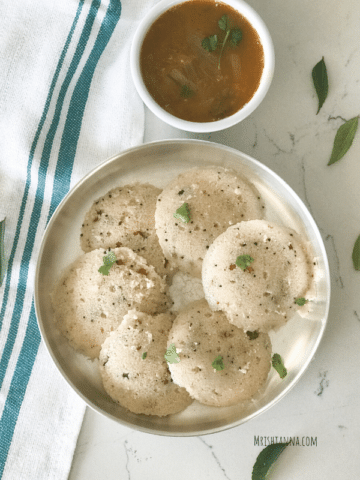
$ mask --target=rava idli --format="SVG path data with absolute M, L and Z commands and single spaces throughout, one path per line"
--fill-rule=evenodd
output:
M 224 313 L 212 311 L 204 299 L 191 304 L 176 317 L 169 335 L 168 346 L 174 345 L 179 358 L 178 363 L 168 363 L 174 383 L 185 388 L 193 398 L 204 404 L 220 407 L 233 405 L 252 398 L 265 382 L 268 376 L 271 366 L 271 344 L 269 336 L 264 333 L 249 334 L 229 323 Z
M 207 252 L 203 264 L 202 278 L 205 297 L 213 310 L 221 310 L 225 312 L 230 322 L 235 325 L 249 331 L 266 331 L 281 326 L 295 314 L 297 308 L 296 299 L 305 297 L 311 286 L 313 273 L 312 258 L 300 236 L 294 230 L 263 220 L 254 220 L 234 225 L 216 239 Z
M 124 315 L 131 309 L 136 308 L 147 313 L 163 313 L 173 304 L 167 295 L 167 287 L 165 282 L 155 271 L 154 267 L 147 264 L 146 260 L 128 248 L 122 247 L 110 251 L 115 254 L 117 262 L 113 264 L 106 275 L 98 271 L 103 264 L 103 259 L 109 252 L 102 249 L 94 250 L 79 257 L 64 273 L 51 294 L 52 303 L 55 313 L 55 320 L 61 331 L 69 340 L 73 347 L 92 358 L 98 357 L 102 344 L 110 332 L 116 329 L 121 322 Z
M 185 389 L 173 383 L 165 358 L 167 339 L 173 320 L 170 314 L 162 314 L 154 316 L 132 310 L 124 317 L 120 326 L 105 340 L 100 353 L 99 362 L 104 388 L 114 401 L 136 414 L 141 414 L 163 416 L 176 413 L 184 409 L 192 403 L 192 399 Z
M 155 224 L 161 247 L 171 266 L 197 277 L 201 277 L 202 262 L 207 250 L 216 237 L 226 230 L 229 226 L 244 220 L 263 218 L 263 206 L 259 194 L 255 188 L 248 180 L 231 170 L 220 167 L 213 167 L 209 168 L 195 168 L 182 173 L 166 186 L 158 198 L 155 214 Z
M 80 238 L 81 248 L 85 252 L 100 248 L 128 247 L 146 259 L 149 264 L 154 266 L 159 275 L 170 274 L 170 266 L 164 256 L 156 234 L 154 217 L 157 197 L 161 193 L 161 189 L 149 184 L 136 183 L 112 189 L 103 196 L 96 200 L 86 215 L 82 226 Z

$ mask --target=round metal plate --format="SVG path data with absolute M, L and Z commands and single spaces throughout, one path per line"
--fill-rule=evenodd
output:
M 43 238 L 37 265 L 35 283 L 35 304 L 39 326 L 43 339 L 52 358 L 60 372 L 69 384 L 85 401 L 90 407 L 112 419 L 129 427 L 150 433 L 177 436 L 201 435 L 216 432 L 239 425 L 265 411 L 286 395 L 299 379 L 309 364 L 318 346 L 324 331 L 328 314 L 330 298 L 330 277 L 326 252 L 318 228 L 304 204 L 291 188 L 278 176 L 259 162 L 232 148 L 208 142 L 187 139 L 162 141 L 146 144 L 128 150 L 107 160 L 81 180 L 63 200 L 51 218 Z M 298 313 L 283 327 L 276 332 L 271 332 L 273 351 L 279 353 L 284 359 L 289 374 L 283 381 L 272 368 L 265 386 L 252 401 L 234 406 L 219 408 L 205 406 L 195 402 L 183 412 L 163 418 L 133 414 L 112 401 L 103 388 L 98 370 L 97 361 L 93 361 L 74 351 L 55 327 L 50 299 L 50 293 L 63 269 L 82 254 L 79 241 L 80 230 L 85 214 L 95 200 L 112 188 L 137 181 L 163 187 L 179 173 L 194 166 L 217 165 L 231 168 L 247 176 L 256 186 L 265 202 L 266 219 L 292 228 L 305 237 L 311 247 L 317 263 L 315 286 L 316 299 L 311 303 L 310 312 L 303 318 Z

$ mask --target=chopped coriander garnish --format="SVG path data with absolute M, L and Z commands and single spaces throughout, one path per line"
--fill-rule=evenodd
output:
M 210 36 L 203 39 L 202 43 L 202 47 L 209 52 L 216 51 L 217 47 L 221 45 L 220 55 L 219 56 L 218 69 L 220 69 L 220 65 L 221 57 L 226 43 L 229 37 L 230 38 L 229 43 L 231 46 L 236 47 L 240 42 L 242 38 L 242 33 L 241 29 L 237 27 L 231 29 L 231 21 L 227 15 L 223 15 L 218 22 L 219 29 L 226 33 L 222 41 L 221 42 L 216 34 Z
M 247 255 L 244 255 L 238 256 L 235 263 L 239 267 L 240 267 L 244 272 L 246 268 L 249 267 L 252 262 L 254 262 L 254 260 L 251 256 L 246 254 Z
M 295 301 L 296 304 L 300 306 L 306 305 L 305 304 L 309 301 L 302 297 L 298 298 L 296 298 Z
M 216 359 L 212 362 L 212 366 L 215 370 L 220 371 L 224 369 L 225 367 L 223 361 L 223 357 L 219 355 L 219 356 L 215 358 Z
M 231 37 L 230 44 L 235 47 L 237 46 L 242 39 L 242 30 L 239 28 L 235 28 L 231 30 Z
M 176 349 L 175 344 L 170 344 L 168 350 L 167 348 L 166 353 L 164 356 L 167 362 L 172 364 L 181 362 L 180 361 L 180 359 L 177 353 L 176 354 Z
M 221 30 L 225 31 L 229 29 L 230 29 L 230 22 L 229 18 L 225 13 L 220 19 L 218 22 L 218 25 Z
M 181 89 L 180 96 L 184 98 L 189 98 L 193 96 L 194 95 L 194 91 L 187 85 L 182 85 Z
M 276 353 L 272 355 L 272 365 L 278 373 L 281 379 L 285 378 L 287 374 L 287 370 L 283 363 L 283 361 L 280 355 Z
M 147 352 L 144 352 L 142 355 L 142 359 L 145 360 L 147 356 Z
M 105 256 L 103 257 L 103 261 L 104 265 L 101 266 L 98 271 L 102 274 L 105 275 L 109 275 L 110 268 L 111 268 L 114 263 L 116 263 L 117 259 L 114 253 L 115 252 L 110 252 Z
M 188 223 L 190 220 L 190 212 L 189 207 L 187 203 L 184 203 L 182 206 L 177 209 L 173 216 L 178 219 L 182 221 L 184 223 Z
M 212 35 L 208 37 L 207 37 L 202 40 L 202 47 L 209 52 L 215 51 L 217 47 L 218 43 L 218 40 L 217 35 Z
M 250 340 L 253 340 L 259 337 L 259 335 L 258 331 L 246 331 L 246 334 Z

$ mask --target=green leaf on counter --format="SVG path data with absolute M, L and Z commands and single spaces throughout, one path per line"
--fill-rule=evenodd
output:
M 326 99 L 328 92 L 328 79 L 326 66 L 324 61 L 324 57 L 322 57 L 322 60 L 316 64 L 312 71 L 312 77 L 314 85 L 318 98 L 318 109 L 316 114 L 318 114 L 320 110 Z
M 360 235 L 359 235 L 354 245 L 352 256 L 353 263 L 355 270 L 360 271 Z
M 276 443 L 268 446 L 262 450 L 259 454 L 253 467 L 252 475 L 251 480 L 266 480 L 268 471 L 280 455 L 289 444 L 290 443 Z
M 5 219 L 6 221 L 5 217 L 0 223 L 0 285 L 1 287 L 5 274 L 6 270 L 5 251 L 4 246 L 5 226 Z
M 147 352 L 144 352 L 142 355 L 142 359 L 145 360 L 147 356 Z
M 328 166 L 336 162 L 342 158 L 347 152 L 351 146 L 353 142 L 354 137 L 358 127 L 358 117 L 354 117 L 339 127 L 339 128 L 336 134 L 330 160 L 329 159 Z
M 278 373 L 281 379 L 285 378 L 287 374 L 287 370 L 280 355 L 276 353 L 272 355 L 272 365 Z

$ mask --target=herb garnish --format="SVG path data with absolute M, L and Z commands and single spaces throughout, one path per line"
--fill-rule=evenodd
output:
M 1 287 L 4 278 L 6 269 L 5 268 L 5 255 L 4 246 L 5 226 L 5 219 L 6 221 L 5 217 L 0 223 L 0 285 Z
M 188 223 L 190 220 L 190 212 L 189 207 L 187 203 L 185 203 L 179 207 L 173 215 L 175 218 L 180 220 L 184 223 Z
M 336 162 L 342 158 L 347 152 L 351 146 L 356 132 L 358 127 L 358 117 L 354 117 L 343 124 L 339 128 L 336 134 L 332 151 L 328 166 Z
M 326 66 L 324 61 L 324 57 L 322 57 L 322 60 L 316 64 L 312 71 L 312 77 L 314 85 L 318 98 L 319 103 L 318 105 L 318 109 L 316 114 L 318 114 L 320 110 L 326 99 L 328 92 L 328 79 Z
M 251 480 L 265 480 L 268 472 L 270 468 L 290 442 L 286 443 L 276 443 L 269 445 L 262 450 L 259 454 L 253 467 L 252 475 Z
M 142 359 L 145 360 L 147 356 L 147 352 L 144 352 L 142 355 Z
M 167 348 L 166 353 L 164 356 L 167 362 L 172 364 L 181 362 L 180 361 L 180 359 L 177 353 L 176 354 L 176 349 L 175 344 L 170 344 L 168 350 Z
M 218 43 L 218 40 L 217 35 L 212 35 L 208 37 L 207 37 L 202 40 L 202 47 L 209 52 L 215 51 L 217 47 Z
M 187 85 L 182 85 L 181 89 L 180 96 L 184 98 L 189 98 L 193 96 L 194 95 L 194 91 Z
M 302 306 L 304 305 L 309 301 L 303 297 L 300 297 L 295 299 L 295 302 L 298 306 Z
M 237 27 L 231 28 L 231 21 L 227 15 L 223 15 L 218 22 L 219 27 L 225 34 L 223 41 L 219 43 L 218 35 L 215 34 L 210 36 L 203 39 L 202 43 L 202 47 L 209 52 L 214 52 L 221 43 L 221 48 L 220 52 L 218 65 L 218 69 L 220 69 L 220 63 L 222 54 L 226 43 L 230 36 L 229 44 L 234 47 L 238 45 L 242 38 L 242 33 L 241 29 Z
M 253 340 L 259 337 L 259 335 L 258 331 L 254 330 L 256 331 L 246 331 L 246 334 L 250 340 Z
M 281 379 L 285 378 L 287 374 L 287 370 L 283 363 L 281 356 L 279 354 L 275 353 L 272 357 L 272 365 L 278 373 Z
M 352 254 L 352 257 L 353 263 L 355 270 L 359 271 L 360 269 L 360 235 L 355 242 Z
M 117 259 L 114 253 L 115 252 L 110 252 L 105 256 L 103 257 L 103 261 L 104 265 L 101 266 L 98 270 L 98 272 L 104 275 L 109 275 L 110 268 L 111 268 L 114 263 L 116 263 Z
M 254 259 L 249 255 L 240 255 L 242 256 L 238 256 L 235 263 L 239 267 L 244 271 L 245 271 L 247 267 L 249 267 L 252 262 L 254 262 Z
M 215 370 L 220 371 L 224 369 L 225 367 L 223 361 L 223 357 L 219 355 L 219 356 L 215 358 L 216 359 L 212 362 L 212 366 Z

